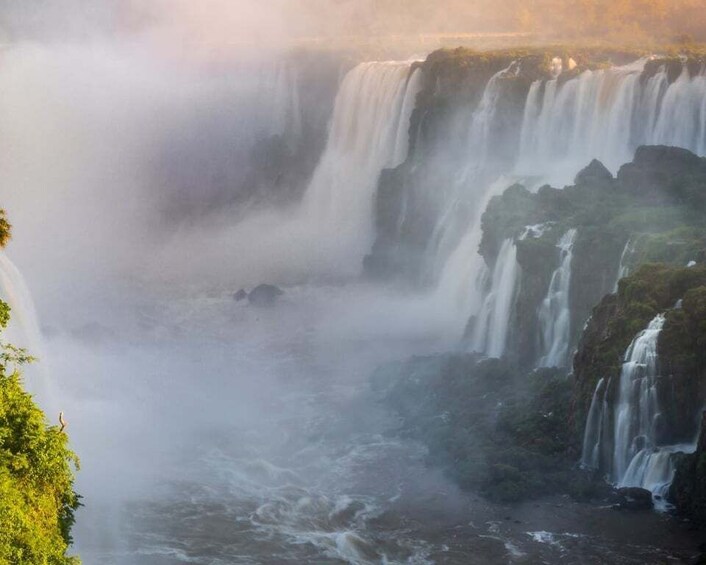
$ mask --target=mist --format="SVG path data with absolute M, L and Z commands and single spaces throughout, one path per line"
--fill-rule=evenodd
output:
M 520 2 L 445 2 L 237 0 L 64 1 L 11 2 L 0 8 L 0 202 L 13 226 L 3 286 L 16 316 L 7 338 L 40 357 L 25 378 L 51 423 L 61 409 L 69 422 L 70 443 L 81 459 L 76 488 L 83 497 L 71 548 L 88 564 L 275 563 L 466 563 L 470 554 L 486 562 L 564 559 L 564 546 L 535 539 L 549 529 L 563 531 L 582 557 L 632 555 L 633 538 L 606 541 L 598 554 L 583 541 L 601 535 L 594 506 L 559 507 L 558 498 L 514 507 L 478 496 L 438 463 L 438 452 L 402 425 L 404 418 L 375 387 L 405 361 L 463 359 L 471 381 L 486 357 L 520 360 L 515 305 L 523 289 L 517 243 L 555 229 L 551 220 L 504 238 L 493 251 L 482 215 L 511 184 L 522 183 L 531 199 L 542 184 L 568 185 L 593 158 L 601 158 L 611 179 L 641 144 L 671 144 L 703 155 L 701 131 L 687 129 L 698 111 L 702 75 L 659 70 L 639 83 L 647 58 L 627 66 L 586 64 L 587 75 L 570 75 L 564 97 L 550 97 L 558 78 L 538 66 L 527 71 L 505 52 L 466 75 L 426 75 L 429 51 L 450 41 L 483 48 L 549 41 L 581 30 L 585 18 L 599 36 L 618 35 L 651 42 L 663 21 L 681 22 L 694 6 L 680 1 L 682 12 L 654 9 L 630 29 L 560 10 L 554 2 L 538 2 L 530 14 Z M 567 284 L 548 288 L 564 302 L 541 310 L 561 356 L 551 364 L 565 370 L 578 338 L 566 328 L 572 245 L 571 237 L 555 276 Z M 498 420 L 507 400 L 491 382 L 478 419 Z M 474 430 L 459 429 L 459 444 L 467 440 L 483 458 L 487 440 Z M 250 292 L 263 283 L 281 290 L 264 308 Z M 654 129 L 635 133 L 620 118 L 635 114 Z M 661 518 L 644 518 L 636 535 L 649 540 Z M 631 95 L 637 84 L 652 88 L 654 107 Z M 423 369 L 402 378 L 409 387 L 425 382 Z M 421 407 L 444 396 L 440 391 L 416 399 Z M 450 421 L 453 406 L 432 417 L 433 423 Z M 588 120 L 598 125 L 591 135 L 579 135 Z M 610 275 L 602 283 L 608 293 L 619 284 Z M 659 126 L 670 111 L 678 127 Z M 551 64 L 569 66 L 563 50 Z M 658 555 L 650 545 L 639 557 Z

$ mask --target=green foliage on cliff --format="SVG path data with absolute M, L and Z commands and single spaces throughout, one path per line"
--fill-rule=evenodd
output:
M 664 264 L 645 264 L 632 275 L 620 281 L 617 295 L 607 296 L 596 308 L 583 336 L 574 361 L 576 384 L 574 398 L 577 435 L 581 435 L 593 392 L 599 379 L 619 376 L 626 350 L 637 334 L 644 329 L 657 314 L 667 312 L 667 319 L 658 344 L 663 374 L 670 376 L 674 405 L 682 407 L 665 416 L 672 420 L 672 428 L 677 434 L 685 433 L 692 427 L 696 407 L 692 404 L 699 399 L 693 386 L 699 387 L 698 369 L 704 356 L 702 344 L 706 339 L 706 334 L 701 333 L 706 307 L 704 296 L 706 284 L 706 265 L 698 265 L 690 268 L 669 266 Z M 682 309 L 674 309 L 678 300 L 682 300 Z
M 24 389 L 19 367 L 32 360 L 26 352 L 0 341 L 0 563 L 10 565 L 77 565 L 79 558 L 66 556 L 71 540 L 71 529 L 74 523 L 74 513 L 80 505 L 79 497 L 73 490 L 73 469 L 78 467 L 78 458 L 68 447 L 68 437 L 55 426 L 47 426 L 45 416 Z M 0 248 L 10 238 L 10 226 L 6 219 L 4 211 L 0 210 Z M 10 307 L 0 299 L 0 331 L 5 330 L 10 318 Z

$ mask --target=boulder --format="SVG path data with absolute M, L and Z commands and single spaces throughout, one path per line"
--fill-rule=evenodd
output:
M 610 172 L 601 162 L 596 159 L 593 159 L 590 164 L 578 173 L 575 179 L 575 185 L 592 184 L 598 182 L 608 182 L 613 180 L 613 176 Z
M 282 290 L 276 286 L 268 284 L 261 284 L 251 291 L 247 296 L 249 303 L 255 306 L 269 306 L 273 305 L 277 298 L 283 294 Z
M 617 489 L 617 504 L 614 506 L 619 509 L 636 510 L 651 510 L 654 506 L 654 504 L 651 492 L 645 489 L 637 487 L 625 487 Z

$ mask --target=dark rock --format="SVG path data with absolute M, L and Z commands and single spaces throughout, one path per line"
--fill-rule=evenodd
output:
M 239 302 L 246 299 L 248 296 L 247 292 L 243 289 L 238 290 L 233 296 L 234 300 L 237 302 Z
M 269 306 L 273 305 L 277 298 L 283 294 L 282 290 L 276 286 L 268 284 L 261 284 L 250 292 L 247 297 L 250 304 L 257 306 Z
M 600 161 L 594 159 L 588 166 L 578 173 L 575 179 L 575 184 L 578 185 L 612 181 L 614 176 L 610 172 Z
M 701 429 L 696 451 L 692 454 L 684 455 L 677 460 L 675 476 L 669 492 L 669 498 L 674 504 L 679 513 L 688 517 L 697 524 L 703 526 L 706 522 L 706 410 L 702 414 Z
M 620 509 L 633 510 L 651 510 L 654 505 L 651 491 L 637 487 L 625 487 L 617 490 L 618 501 L 616 506 Z

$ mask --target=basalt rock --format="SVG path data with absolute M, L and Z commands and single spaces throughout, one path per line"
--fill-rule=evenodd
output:
M 261 284 L 251 291 L 247 296 L 249 303 L 252 305 L 260 307 L 270 306 L 274 304 L 278 297 L 285 293 L 281 289 L 276 286 L 268 284 Z
M 617 490 L 616 494 L 617 500 L 614 508 L 619 509 L 640 511 L 641 510 L 651 510 L 654 506 L 654 504 L 651 492 L 645 489 L 634 487 L 625 487 Z

